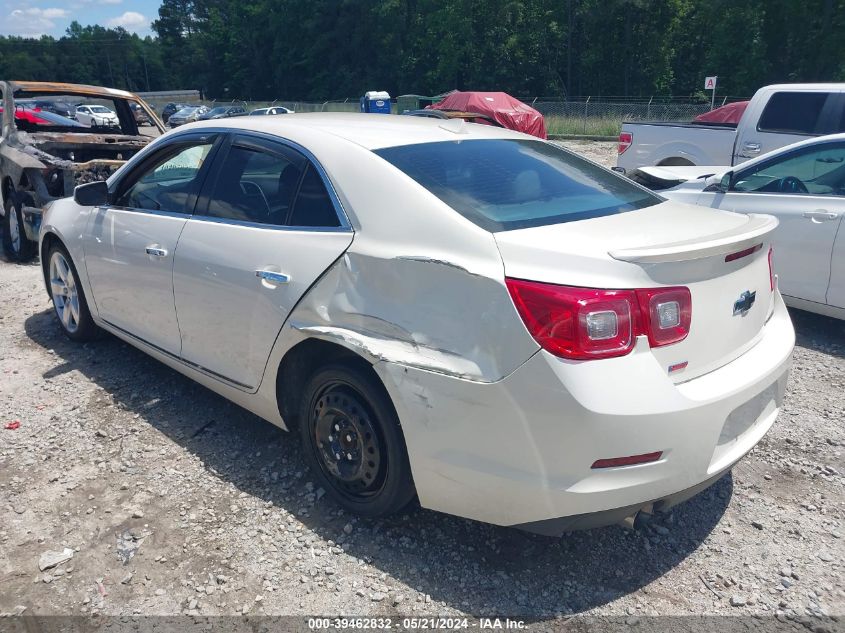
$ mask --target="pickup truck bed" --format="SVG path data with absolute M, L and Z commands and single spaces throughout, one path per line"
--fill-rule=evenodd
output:
M 748 103 L 736 127 L 713 124 L 660 122 L 624 122 L 620 135 L 617 167 L 626 172 L 645 166 L 722 165 L 732 166 L 765 153 L 808 138 L 845 131 L 845 84 L 787 84 L 768 86 L 759 89 Z
M 617 165 L 627 170 L 646 165 L 730 165 L 736 138 L 736 128 L 732 126 L 706 125 L 687 123 L 649 122 L 632 122 L 623 124 L 622 134 L 631 134 L 631 144 L 625 152 L 620 154 Z

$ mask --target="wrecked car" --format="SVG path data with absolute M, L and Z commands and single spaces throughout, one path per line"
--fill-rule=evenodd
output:
M 14 261 L 25 261 L 37 255 L 37 243 L 43 207 L 60 198 L 71 195 L 76 185 L 108 178 L 116 169 L 164 131 L 164 126 L 150 107 L 134 94 L 120 90 L 94 86 L 47 82 L 0 81 L 2 121 L 0 125 L 0 201 L 2 205 L 2 240 L 5 256 Z M 106 108 L 116 116 L 117 126 L 92 127 L 56 113 L 65 113 L 68 103 L 81 102 L 91 107 Z M 149 122 L 148 126 L 140 127 L 134 107 L 140 108 Z
M 191 124 L 160 137 L 106 182 L 91 182 L 46 209 L 40 237 L 44 280 L 61 331 L 77 342 L 107 331 L 272 423 L 298 432 L 314 481 L 346 511 L 372 517 L 401 511 L 416 496 L 424 508 L 547 534 L 617 522 L 639 524 L 713 484 L 761 440 L 780 413 L 795 335 L 770 265 L 771 216 L 736 214 L 668 201 L 616 174 L 544 140 L 505 129 L 414 117 L 348 113 L 312 113 L 287 116 L 239 117 Z

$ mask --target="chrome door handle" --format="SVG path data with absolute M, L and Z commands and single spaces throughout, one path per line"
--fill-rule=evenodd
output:
M 262 269 L 254 271 L 257 277 L 272 284 L 282 284 L 290 282 L 290 276 L 283 273 Z
M 153 246 L 149 246 L 145 248 L 146 254 L 151 256 L 156 257 L 162 258 L 167 256 L 167 250 L 159 247 Z
M 821 209 L 813 211 L 808 211 L 803 213 L 803 217 L 810 219 L 816 222 L 821 222 L 825 221 L 834 220 L 838 218 L 838 214 L 834 212 L 831 212 Z
M 761 151 L 761 144 L 757 142 L 744 142 L 742 148 L 743 156 L 752 155 L 758 155 Z

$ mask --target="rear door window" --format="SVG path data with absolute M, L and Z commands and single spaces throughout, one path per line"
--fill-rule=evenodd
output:
M 830 94 L 826 92 L 777 92 L 771 96 L 762 113 L 758 126 L 758 131 L 790 134 L 813 135 L 817 133 L 819 119 L 825 104 Z
M 289 224 L 295 227 L 336 227 L 340 226 L 338 215 L 324 183 L 317 170 L 310 162 L 307 168 L 290 217 Z
M 486 139 L 427 143 L 378 149 L 375 153 L 402 171 L 470 221 L 492 232 L 547 225 L 617 214 L 658 204 L 664 200 L 612 172 L 549 143 L 540 141 L 509 139 Z
M 242 144 L 235 140 L 222 165 L 213 188 L 207 212 L 207 216 L 238 221 L 281 226 L 286 224 L 305 166 L 305 157 L 281 145 L 266 149 L 247 142 Z
M 235 139 L 218 172 L 212 189 L 207 211 L 207 216 L 237 221 L 280 226 L 307 227 L 340 227 L 339 216 L 318 169 L 304 155 L 285 144 L 242 137 Z

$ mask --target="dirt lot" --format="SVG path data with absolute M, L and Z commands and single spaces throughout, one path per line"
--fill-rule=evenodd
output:
M 784 618 L 805 618 L 809 629 L 825 614 L 845 614 L 845 500 L 843 454 L 845 443 L 845 328 L 841 322 L 794 311 L 798 345 L 784 411 L 773 429 L 750 455 L 716 485 L 640 532 L 613 527 L 548 539 L 417 509 L 388 520 L 364 521 L 345 515 L 315 486 L 303 464 L 297 441 L 112 337 L 81 347 L 60 335 L 36 265 L 17 266 L 1 262 L 0 277 L 0 613 L 71 614 L 420 614 L 521 615 L 545 620 L 570 614 L 618 615 L 629 620 L 656 614 L 779 615 Z M 46 552 L 66 552 L 73 558 L 41 571 L 38 564 Z M 597 156 L 610 157 L 613 144 L 575 144 Z M 21 423 L 15 431 L 3 427 L 15 419 Z

